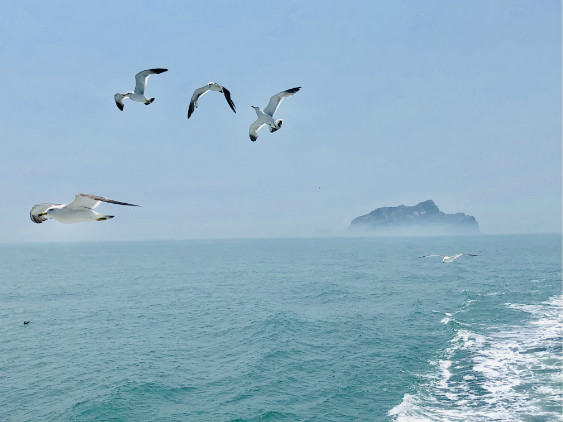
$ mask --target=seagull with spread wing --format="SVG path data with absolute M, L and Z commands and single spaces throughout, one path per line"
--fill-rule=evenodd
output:
M 92 221 L 104 221 L 115 217 L 98 213 L 93 210 L 102 202 L 128 206 L 139 206 L 137 205 L 113 200 L 96 195 L 80 193 L 75 195 L 75 199 L 69 204 L 41 203 L 33 206 L 30 212 L 30 217 L 32 221 L 39 224 L 51 218 L 67 224 Z
M 472 256 L 479 256 L 474 254 L 469 254 L 459 253 L 451 256 L 447 256 L 436 254 L 431 254 L 419 257 L 421 258 L 432 257 L 442 257 L 442 263 L 450 263 L 457 259 L 463 255 Z
M 188 113 L 187 117 L 190 118 L 194 111 L 198 106 L 198 99 L 205 94 L 210 91 L 215 91 L 223 93 L 226 100 L 232 110 L 236 113 L 235 105 L 231 98 L 231 95 L 228 89 L 214 82 L 209 82 L 208 84 L 202 87 L 195 90 L 192 96 L 189 106 Z
M 252 142 L 256 141 L 258 137 L 258 132 L 264 125 L 268 125 L 271 133 L 275 132 L 281 128 L 283 121 L 282 119 L 274 119 L 273 116 L 283 99 L 291 96 L 302 88 L 300 87 L 296 87 L 279 93 L 271 97 L 270 101 L 264 110 L 263 110 L 256 106 L 250 106 L 255 109 L 255 111 L 258 117 L 256 121 L 249 127 L 249 135 Z
M 159 74 L 167 71 L 169 69 L 157 68 L 145 70 L 140 72 L 135 75 L 135 79 L 136 83 L 134 91 L 130 91 L 125 93 L 116 93 L 114 96 L 115 102 L 118 108 L 123 112 L 124 104 L 124 99 L 128 98 L 133 101 L 137 102 L 141 102 L 147 105 L 151 104 L 156 98 L 149 98 L 144 95 L 145 90 L 147 82 L 149 76 L 153 74 Z

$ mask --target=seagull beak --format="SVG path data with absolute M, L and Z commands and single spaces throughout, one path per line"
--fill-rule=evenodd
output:
M 38 215 L 39 217 L 47 215 L 47 213 L 45 212 L 40 212 L 42 213 L 38 213 Z

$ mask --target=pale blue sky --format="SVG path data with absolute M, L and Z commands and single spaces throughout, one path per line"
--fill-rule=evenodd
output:
M 411 1 L 316 2 L 220 1 L 190 2 L 120 1 L 74 2 L 66 1 L 5 3 L 0 14 L 0 51 L 2 79 L 0 176 L 3 204 L 0 210 L 0 241 L 123 240 L 236 237 L 342 235 L 352 219 L 381 206 L 411 205 L 432 198 L 444 213 L 463 212 L 476 216 L 483 233 L 561 232 L 561 14 L 561 1 Z M 29 220 L 29 209 L 37 202 L 70 202 L 79 191 L 143 205 L 140 209 L 102 204 L 100 211 L 117 216 L 109 222 L 65 225 L 52 220 L 38 226 Z M 250 105 L 265 107 L 271 94 L 299 85 L 303 90 L 281 104 L 277 116 L 284 119 L 284 127 L 274 135 L 263 129 L 256 144 L 249 141 L 248 128 L 256 116 Z M 146 94 L 157 98 L 149 107 L 127 101 L 123 113 L 116 108 L 112 94 L 132 89 L 136 71 L 163 66 L 170 72 L 150 77 Z M 212 80 L 229 88 L 238 111 L 235 115 L 218 93 L 206 94 L 190 121 L 185 118 L 192 91 Z

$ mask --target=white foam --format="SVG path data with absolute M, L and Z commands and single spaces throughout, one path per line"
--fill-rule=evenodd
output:
M 396 422 L 433 422 L 433 420 L 422 415 L 414 414 L 415 410 L 421 405 L 416 397 L 409 394 L 405 394 L 401 403 L 393 408 L 388 413 L 389 416 L 393 416 Z
M 480 335 L 466 328 L 458 330 L 450 345 L 435 362 L 430 363 L 437 369 L 420 388 L 417 394 L 406 394 L 401 403 L 393 408 L 388 414 L 395 422 L 483 422 L 487 421 L 520 422 L 525 420 L 526 415 L 533 415 L 547 421 L 563 421 L 561 406 L 563 395 L 561 380 L 562 359 L 561 344 L 563 337 L 563 296 L 557 296 L 543 303 L 535 305 L 506 303 L 506 307 L 529 313 L 532 319 L 522 326 L 510 326 Z
M 450 373 L 449 369 L 451 366 L 452 362 L 449 360 L 441 360 L 440 359 L 439 364 L 441 371 L 439 385 L 442 388 L 446 389 L 448 386 L 448 381 L 451 376 L 451 371 Z
M 445 325 L 447 325 L 450 323 L 452 323 L 456 325 L 464 326 L 468 326 L 470 325 L 461 322 L 454 318 L 454 316 L 455 314 L 448 313 L 444 313 L 445 317 L 441 319 L 441 321 L 440 322 Z

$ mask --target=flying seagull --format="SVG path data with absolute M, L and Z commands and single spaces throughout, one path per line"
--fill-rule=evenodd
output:
M 472 256 L 477 256 L 479 255 L 459 253 L 451 256 L 446 256 L 437 254 L 433 254 L 422 256 L 419 258 L 432 257 L 436 257 L 434 256 L 443 257 L 442 262 L 445 263 L 450 263 L 452 262 L 463 255 Z
M 188 113 L 187 117 L 190 118 L 194 111 L 198 106 L 198 99 L 210 90 L 219 92 L 223 93 L 227 102 L 235 114 L 236 112 L 235 105 L 232 100 L 229 90 L 222 86 L 214 82 L 209 82 L 208 84 L 202 87 L 195 90 L 192 96 L 189 106 Z
M 151 104 L 155 98 L 149 98 L 145 97 L 144 93 L 146 86 L 148 77 L 153 74 L 159 74 L 167 71 L 169 69 L 157 68 L 145 70 L 140 72 L 135 75 L 135 79 L 136 83 L 134 91 L 130 91 L 122 94 L 117 92 L 114 96 L 114 98 L 117 106 L 122 112 L 124 107 L 124 99 L 128 98 L 133 101 L 137 102 L 141 102 L 147 105 Z
M 264 110 L 263 110 L 256 106 L 250 106 L 255 109 L 255 111 L 258 117 L 256 121 L 249 127 L 249 135 L 252 142 L 256 141 L 258 137 L 258 132 L 264 125 L 268 125 L 271 133 L 275 132 L 281 128 L 283 121 L 282 119 L 275 120 L 273 116 L 279 105 L 285 97 L 289 97 L 300 90 L 302 87 L 296 87 L 279 93 L 271 97 L 270 101 Z
M 69 204 L 39 203 L 31 208 L 30 217 L 32 221 L 39 224 L 50 218 L 56 219 L 60 222 L 68 224 L 81 222 L 96 221 L 102 221 L 113 218 L 115 216 L 97 213 L 93 209 L 97 207 L 101 202 L 105 202 L 114 204 L 130 206 L 139 206 L 137 205 L 121 202 L 95 195 L 82 193 L 75 195 L 75 199 Z

